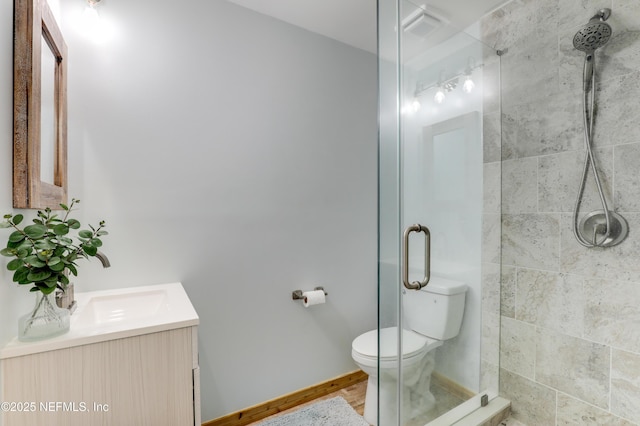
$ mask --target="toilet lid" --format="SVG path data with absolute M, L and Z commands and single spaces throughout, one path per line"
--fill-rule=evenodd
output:
M 378 357 L 378 330 L 372 330 L 357 337 L 352 344 L 352 349 L 362 355 L 374 358 Z M 397 327 L 388 327 L 380 330 L 380 359 L 397 359 L 397 338 L 398 336 Z M 420 352 L 432 340 L 410 330 L 403 330 L 403 335 L 402 339 L 403 347 L 403 358 L 408 358 Z

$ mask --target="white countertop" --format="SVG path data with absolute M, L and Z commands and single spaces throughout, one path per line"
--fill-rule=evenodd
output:
M 15 338 L 0 350 L 0 359 L 9 358 L 77 346 L 192 326 L 199 325 L 199 318 L 181 283 L 164 284 L 87 292 L 75 292 L 77 307 L 70 319 L 70 331 L 66 334 L 43 340 L 31 342 L 20 342 Z

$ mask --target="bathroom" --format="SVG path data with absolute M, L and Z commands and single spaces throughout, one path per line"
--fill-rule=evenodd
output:
M 111 38 L 97 43 L 74 31 L 70 24 L 84 6 L 80 0 L 58 0 L 69 53 L 69 194 L 82 200 L 81 220 L 106 219 L 110 235 L 104 246 L 113 267 L 85 266 L 76 284 L 82 291 L 181 281 L 200 316 L 199 345 L 203 422 L 355 370 L 349 347 L 355 336 L 377 325 L 377 134 L 378 130 L 377 55 L 304 30 L 225 1 L 200 2 L 193 7 L 169 1 L 104 2 L 99 12 L 114 28 Z M 634 166 L 640 155 L 635 120 L 639 115 L 637 73 L 640 56 L 640 6 L 634 1 L 514 0 L 480 20 L 481 38 L 490 47 L 509 50 L 501 59 L 502 117 L 495 110 L 483 117 L 485 139 L 503 144 L 485 148 L 484 170 L 502 170 L 502 243 L 482 250 L 500 254 L 493 264 L 503 267 L 482 285 L 501 285 L 501 316 L 487 316 L 483 335 L 492 348 L 500 348 L 500 392 L 511 401 L 514 418 L 528 425 L 561 423 L 577 414 L 593 416 L 603 424 L 640 424 L 640 388 L 633 381 L 640 371 L 640 277 L 634 261 L 640 249 L 634 231 L 640 225 L 638 183 Z M 630 237 L 617 248 L 588 250 L 577 247 L 569 230 L 582 152 L 579 96 L 573 93 L 580 81 L 582 55 L 571 50 L 571 36 L 598 8 L 612 8 L 611 24 L 617 34 L 604 52 L 601 107 L 595 142 L 614 205 L 629 220 Z M 2 142 L 0 204 L 3 212 L 11 210 L 12 96 L 12 1 L 0 2 L 0 65 Z M 0 344 L 13 337 L 16 319 L 33 303 L 24 290 L 8 284 L 0 286 Z M 320 285 L 329 292 L 326 305 L 306 309 L 291 300 L 291 291 Z M 9 273 L 0 267 L 2 283 L 12 283 Z M 487 363 L 497 367 L 496 353 Z

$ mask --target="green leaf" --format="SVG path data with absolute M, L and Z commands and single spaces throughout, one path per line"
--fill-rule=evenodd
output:
M 17 251 L 16 249 L 12 248 L 5 248 L 1 250 L 0 251 L 0 255 L 9 257 L 12 256 L 16 255 Z
M 85 238 L 89 238 L 93 237 L 93 232 L 88 230 L 82 230 L 78 232 L 79 237 Z
M 23 215 L 19 214 L 18 214 L 13 217 L 13 221 L 14 225 L 18 225 L 19 224 L 23 221 L 24 217 Z
M 36 255 L 39 260 L 46 263 L 48 259 L 52 256 L 52 251 L 48 250 L 45 250 L 38 252 Z
M 35 240 L 40 239 L 46 234 L 47 230 L 46 226 L 35 224 L 36 225 L 31 225 L 24 228 L 24 231 L 26 235 L 30 238 Z
M 59 282 L 64 285 L 66 286 L 67 285 L 70 283 L 69 279 L 65 275 L 61 275 L 60 277 L 59 275 Z
M 69 265 L 66 265 L 70 272 L 75 276 L 79 275 L 78 274 L 76 267 L 72 264 L 67 264 Z
M 45 266 L 45 263 L 36 255 L 32 255 L 23 260 L 32 266 L 37 268 Z
M 70 238 L 65 237 L 61 237 L 58 239 L 61 245 L 67 246 L 72 244 L 73 242 L 74 241 Z
M 11 227 L 11 224 L 8 222 L 0 222 L 0 229 L 3 228 L 7 228 Z
M 50 277 L 45 280 L 44 279 L 44 284 L 45 284 L 49 287 L 54 287 L 57 285 L 58 281 L 57 276 L 56 274 L 52 274 Z
M 107 231 L 101 230 L 97 232 L 97 236 L 102 236 L 110 234 Z
M 42 240 L 38 240 L 35 244 L 36 248 L 40 249 L 41 250 L 49 250 L 47 251 L 53 250 L 56 248 L 56 244 L 46 239 Z
M 57 272 L 61 272 L 65 269 L 65 265 L 63 262 L 59 262 L 53 265 L 49 265 L 49 267 L 52 271 Z
M 18 242 L 22 241 L 25 237 L 22 233 L 18 231 L 14 231 L 8 238 L 9 242 Z
M 97 253 L 97 248 L 89 245 L 83 245 L 82 248 L 85 253 L 90 256 L 95 256 Z
M 11 261 L 6 266 L 9 271 L 14 271 L 16 270 L 23 265 L 23 260 L 21 259 L 15 259 Z
M 16 270 L 12 278 L 14 282 L 16 282 L 20 284 L 26 284 L 32 282 L 27 279 L 29 272 L 30 274 L 30 269 L 26 267 L 21 267 Z
M 28 274 L 27 279 L 28 279 L 34 282 L 41 282 L 45 280 L 50 277 L 52 273 L 49 271 L 33 271 Z
M 53 231 L 56 235 L 61 236 L 65 235 L 69 233 L 69 226 L 66 224 L 62 223 L 53 227 Z
M 52 257 L 47 261 L 47 265 L 50 267 L 55 265 L 61 263 L 61 259 L 58 257 Z
M 65 204 L 61 203 L 59 204 L 62 209 L 66 211 L 70 210 L 69 209 L 69 207 Z
M 36 287 L 39 289 L 34 291 L 40 291 L 44 294 L 47 295 L 51 293 L 56 290 L 56 287 L 38 286 Z
M 91 246 L 96 247 L 100 247 L 103 245 L 102 241 L 98 238 L 92 238 L 90 241 Z
M 79 229 L 81 225 L 79 221 L 74 219 L 70 219 L 67 221 L 67 225 L 72 229 Z

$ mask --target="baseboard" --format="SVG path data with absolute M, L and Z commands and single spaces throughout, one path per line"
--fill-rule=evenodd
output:
M 433 384 L 438 386 L 446 390 L 449 394 L 453 395 L 462 400 L 465 401 L 471 398 L 477 394 L 456 382 L 443 375 L 438 373 L 434 371 L 431 378 Z
M 218 418 L 203 423 L 202 426 L 243 426 L 263 419 L 272 415 L 329 394 L 339 390 L 361 382 L 367 380 L 368 375 L 362 371 L 358 370 L 312 386 L 291 393 Z

